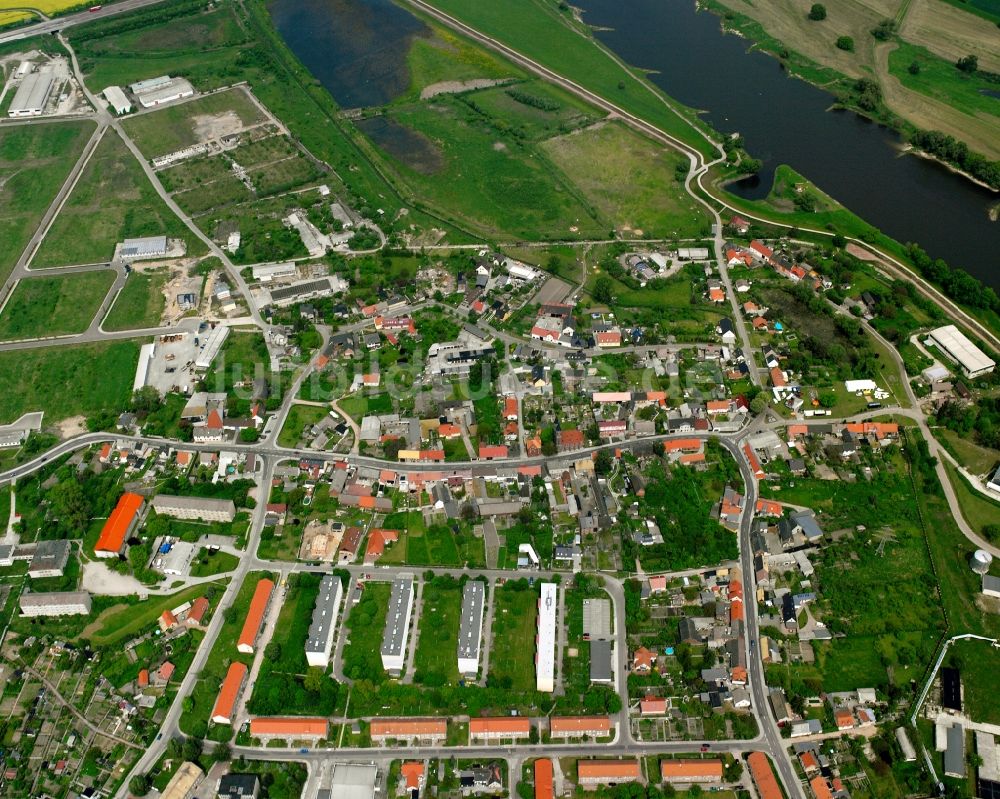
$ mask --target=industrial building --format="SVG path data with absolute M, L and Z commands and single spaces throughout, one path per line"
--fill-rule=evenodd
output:
M 372 799 L 376 794 L 376 787 L 378 779 L 378 767 L 372 764 L 359 764 L 335 763 L 333 767 L 330 794 L 340 799 Z
M 931 331 L 929 335 L 930 341 L 952 360 L 957 363 L 966 377 L 973 378 L 992 372 L 996 363 L 990 358 L 961 332 L 955 325 L 946 325 Z
M 252 276 L 255 281 L 266 283 L 274 279 L 287 278 L 294 278 L 297 273 L 296 264 L 293 262 L 282 262 L 284 263 L 264 264 L 259 264 L 252 267 Z
M 413 604 L 413 578 L 398 578 L 392 582 L 391 593 L 381 648 L 381 656 L 383 667 L 386 671 L 400 673 L 404 670 L 409 628 Z
M 955 723 L 947 729 L 946 739 L 947 743 L 943 759 L 945 776 L 961 779 L 966 778 L 965 729 L 961 723 Z
M 478 580 L 470 580 L 464 585 L 458 642 L 458 670 L 460 674 L 474 677 L 478 674 L 481 649 L 482 624 L 485 601 L 485 584 Z
M 222 348 L 229 334 L 228 326 L 218 325 L 208 333 L 201 342 L 199 351 L 195 360 L 195 368 L 200 369 L 208 369 Z
M 22 615 L 30 617 L 45 616 L 84 615 L 89 614 L 91 610 L 91 598 L 89 593 L 84 591 L 62 592 L 22 593 L 19 598 Z
M 259 635 L 274 587 L 273 581 L 268 578 L 262 578 L 256 586 L 242 631 L 238 640 L 237 648 L 241 653 L 254 654 L 257 639 Z
M 54 81 L 54 74 L 50 69 L 42 68 L 36 72 L 25 75 L 7 112 L 11 118 L 18 118 L 34 116 L 40 116 L 43 112 L 52 92 Z
M 269 304 L 281 307 L 297 303 L 305 300 L 319 298 L 346 291 L 350 286 L 344 279 L 336 276 L 307 281 L 299 282 L 269 290 Z
M 591 683 L 609 685 L 613 683 L 612 641 L 606 640 L 593 640 L 589 642 L 590 650 L 590 665 L 589 674 Z
M 540 587 L 541 591 L 538 608 L 536 670 L 536 689 L 541 692 L 554 692 L 556 620 L 557 595 L 558 587 L 555 583 L 542 582 Z
M 232 500 L 208 498 L 167 495 L 160 494 L 153 498 L 151 505 L 152 509 L 158 514 L 186 520 L 196 520 L 220 522 L 231 522 L 235 519 L 236 511 L 235 505 Z
M 118 258 L 125 260 L 139 260 L 166 256 L 168 249 L 167 236 L 154 236 L 149 237 L 125 239 L 118 248 Z
M 120 116 L 131 112 L 132 108 L 131 102 L 123 90 L 118 86 L 109 86 L 103 90 L 104 97 L 116 114 Z
M 305 647 L 306 658 L 309 666 L 325 669 L 329 664 L 333 643 L 335 625 L 338 615 L 343 593 L 342 583 L 339 577 L 332 575 L 324 575 L 321 581 Z
M 237 701 L 247 678 L 248 672 L 247 666 L 243 662 L 235 661 L 230 664 L 226 677 L 223 682 L 211 716 L 212 723 L 231 725 L 237 706 Z
M 143 108 L 150 108 L 194 95 L 194 88 L 186 79 L 161 76 L 130 85 L 130 89 Z
M 123 553 L 126 547 L 126 542 L 137 526 L 145 503 L 143 496 L 128 492 L 121 496 L 115 508 L 106 521 L 95 545 L 95 555 L 100 558 L 109 558 L 116 557 Z

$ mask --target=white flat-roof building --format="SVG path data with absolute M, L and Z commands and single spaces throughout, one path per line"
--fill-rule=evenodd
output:
M 295 262 L 282 262 L 284 263 L 263 264 L 259 264 L 252 267 L 252 275 L 254 280 L 266 283 L 278 278 L 284 278 L 295 277 L 297 273 Z
M 133 260 L 162 257 L 166 255 L 168 250 L 167 236 L 148 237 L 125 239 L 118 249 L 118 257 L 124 260 Z
M 208 369 L 222 348 L 229 334 L 229 329 L 227 326 L 219 325 L 209 332 L 202 341 L 199 352 L 195 361 L 195 368 L 200 369 Z
M 709 250 L 706 248 L 678 248 L 678 258 L 682 260 L 703 260 L 709 258 Z
M 556 622 L 557 596 L 558 586 L 554 583 L 543 582 L 540 586 L 541 591 L 538 608 L 537 648 L 536 659 L 536 689 L 541 692 L 554 692 Z
M 133 392 L 145 386 L 148 376 L 149 368 L 155 354 L 155 342 L 150 342 L 143 345 L 140 350 L 136 371 L 133 384 Z
M 103 94 L 105 99 L 117 115 L 122 115 L 130 113 L 132 109 L 132 104 L 123 90 L 118 86 L 109 86 L 104 89 Z
M 158 514 L 180 519 L 226 522 L 231 522 L 235 519 L 236 511 L 234 502 L 230 499 L 223 499 L 167 495 L 159 494 L 152 499 L 151 506 Z
M 478 675 L 481 648 L 482 626 L 485 598 L 485 584 L 477 580 L 470 580 L 464 586 L 457 651 L 459 674 L 473 676 Z
M 194 95 L 194 88 L 186 79 L 163 76 L 134 84 L 130 87 L 135 95 L 140 105 L 144 108 L 150 108 Z
M 333 766 L 333 773 L 331 783 L 331 789 L 327 793 L 340 799 L 373 799 L 377 792 L 377 786 L 378 771 L 377 766 L 368 764 L 350 764 L 338 763 Z
M 22 593 L 19 599 L 22 615 L 30 617 L 43 616 L 82 615 L 89 614 L 91 610 L 91 598 L 89 593 L 85 591 L 71 591 L 69 592 L 54 592 Z
M 335 625 L 338 615 L 343 593 L 341 579 L 334 575 L 324 575 L 321 580 L 319 590 L 305 647 L 305 652 L 308 664 L 313 667 L 326 668 L 329 664 L 333 643 Z
M 936 345 L 941 351 L 958 364 L 967 378 L 974 378 L 992 372 L 995 367 L 995 362 L 990 358 L 971 341 L 954 325 L 945 325 L 930 332 L 929 336 L 932 343 Z
M 39 116 L 43 113 L 46 104 L 51 94 L 54 82 L 54 74 L 50 69 L 44 68 L 24 77 L 8 110 L 8 115 L 12 118 Z
M 401 673 L 405 664 L 408 635 L 413 603 L 413 578 L 398 578 L 392 582 L 391 593 L 381 648 L 381 656 L 383 667 L 386 671 Z

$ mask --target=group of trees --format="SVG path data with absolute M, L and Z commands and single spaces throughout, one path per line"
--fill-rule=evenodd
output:
M 911 143 L 916 147 L 942 160 L 955 166 L 995 189 L 1000 189 L 1000 161 L 992 161 L 980 154 L 970 150 L 966 144 L 950 135 L 937 131 L 917 131 L 910 138 Z
M 953 400 L 946 400 L 937 409 L 937 422 L 948 429 L 957 432 L 964 438 L 972 437 L 975 442 L 985 447 L 1000 449 L 1000 396 L 982 396 L 975 405 L 969 405 Z
M 1000 298 L 992 287 L 987 287 L 964 270 L 951 268 L 943 259 L 932 259 L 919 245 L 911 243 L 907 245 L 907 254 L 921 275 L 940 286 L 948 296 L 958 302 L 973 308 L 978 308 L 1000 312 Z M 1000 161 L 998 163 L 998 186 L 1000 186 Z

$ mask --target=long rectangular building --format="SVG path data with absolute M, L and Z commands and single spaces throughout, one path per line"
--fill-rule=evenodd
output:
M 503 716 L 499 717 L 487 717 L 471 718 L 469 724 L 470 739 L 482 739 L 488 741 L 495 741 L 499 740 L 525 738 L 530 735 L 531 722 L 529 718 L 522 716 L 513 717 Z
M 273 739 L 296 740 L 309 740 L 316 741 L 326 737 L 328 732 L 328 719 L 318 717 L 257 717 L 250 720 L 250 733 L 251 737 L 263 739 L 265 742 Z
M 94 555 L 100 558 L 109 558 L 116 557 L 124 552 L 127 540 L 136 527 L 144 505 L 144 497 L 127 491 L 121 496 L 115 508 L 106 521 L 95 545 Z
M 230 664 L 211 716 L 211 721 L 218 724 L 232 724 L 232 719 L 236 709 L 238 698 L 248 674 L 247 666 L 243 662 L 235 661 Z
M 435 718 L 399 718 L 397 719 L 373 719 L 370 724 L 370 737 L 373 742 L 382 743 L 390 739 L 402 741 L 411 741 L 422 740 L 434 742 L 443 740 L 447 734 L 447 720 Z
M 392 582 L 391 593 L 381 648 L 381 656 L 383 667 L 386 671 L 400 673 L 404 670 L 409 629 L 413 603 L 413 578 L 398 578 Z
M 577 762 L 578 776 L 578 784 L 582 787 L 591 787 L 599 785 L 608 785 L 641 780 L 641 768 L 638 760 L 581 760 Z
M 343 593 L 342 583 L 339 577 L 332 575 L 324 575 L 321 581 L 305 648 L 308 665 L 325 669 L 329 664 L 333 643 L 335 625 L 338 615 Z
M 541 692 L 554 692 L 556 620 L 556 611 L 558 586 L 554 583 L 548 583 L 542 582 L 540 587 L 541 591 L 538 607 L 536 666 L 536 689 Z
M 91 610 L 91 598 L 89 593 L 85 591 L 71 591 L 69 592 L 41 592 L 21 593 L 19 600 L 22 614 L 29 617 L 46 616 L 81 615 L 89 614 Z
M 254 654 L 257 639 L 260 633 L 274 587 L 273 581 L 268 578 L 261 578 L 256 586 L 244 624 L 238 641 L 237 648 L 241 653 Z
M 36 72 L 26 75 L 20 85 L 9 108 L 8 113 L 11 118 L 38 116 L 42 114 L 51 94 L 54 82 L 54 75 L 50 69 L 41 69 Z
M 933 330 L 929 334 L 931 339 L 936 346 L 952 360 L 957 363 L 967 378 L 974 378 L 992 372 L 995 367 L 995 362 L 990 358 L 954 325 L 946 325 Z
M 470 580 L 464 586 L 457 651 L 458 659 L 458 670 L 460 674 L 475 677 L 478 673 L 481 648 L 482 625 L 485 599 L 485 584 L 478 580 Z
M 160 515 L 165 515 L 180 519 L 227 522 L 231 522 L 235 519 L 236 511 L 234 502 L 230 499 L 222 499 L 168 495 L 160 494 L 152 500 L 151 507 Z

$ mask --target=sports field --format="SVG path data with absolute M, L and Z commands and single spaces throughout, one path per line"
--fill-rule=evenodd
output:
M 111 269 L 54 277 L 25 278 L 19 281 L 10 299 L 0 313 L 0 340 L 35 338 L 80 333 L 88 328 L 115 279 L 115 274 Z

